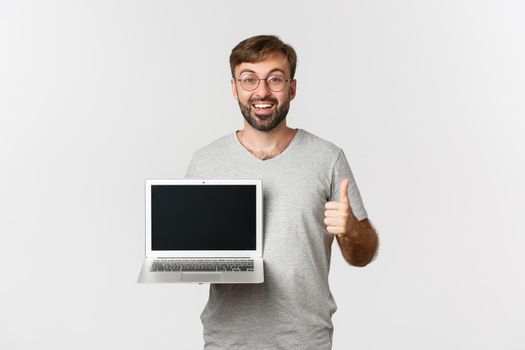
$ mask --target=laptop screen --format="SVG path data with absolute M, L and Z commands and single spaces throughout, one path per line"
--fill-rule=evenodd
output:
M 176 250 L 256 250 L 256 185 L 151 185 L 151 247 L 153 251 Z

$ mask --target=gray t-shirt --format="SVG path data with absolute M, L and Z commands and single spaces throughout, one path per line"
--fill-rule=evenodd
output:
M 224 136 L 195 152 L 186 173 L 187 178 L 260 178 L 263 183 L 264 230 L 263 235 L 263 250 L 265 281 L 261 284 L 211 284 L 208 302 L 201 315 L 206 350 L 263 349 L 313 349 L 318 350 L 331 349 L 333 328 L 331 317 L 337 308 L 329 287 L 328 277 L 333 236 L 327 232 L 324 222 L 325 202 L 338 201 L 341 180 L 345 177 L 350 178 L 349 197 L 354 215 L 360 220 L 367 217 L 359 191 L 344 153 L 339 147 L 302 129 L 298 129 L 297 134 L 285 150 L 275 157 L 264 161 L 257 158 L 241 145 L 235 132 Z

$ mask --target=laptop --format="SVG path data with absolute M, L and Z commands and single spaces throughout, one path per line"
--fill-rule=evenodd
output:
M 258 179 L 147 179 L 145 183 L 146 222 L 145 239 L 145 259 L 138 278 L 138 283 L 160 283 L 164 282 L 183 283 L 260 283 L 264 281 L 262 252 L 263 208 L 262 181 Z

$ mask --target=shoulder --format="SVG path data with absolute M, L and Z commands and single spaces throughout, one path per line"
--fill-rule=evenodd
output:
M 299 129 L 302 131 L 302 145 L 307 152 L 312 152 L 317 155 L 329 158 L 334 160 L 339 157 L 342 152 L 341 148 L 335 144 L 321 137 L 314 134 L 303 129 Z
M 232 147 L 232 133 L 229 133 L 201 147 L 194 151 L 193 156 L 194 160 L 201 160 L 212 159 L 224 154 Z

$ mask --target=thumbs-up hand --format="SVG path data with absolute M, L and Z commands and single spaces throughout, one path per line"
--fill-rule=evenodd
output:
M 346 236 L 351 237 L 357 224 L 357 220 L 353 214 L 348 196 L 349 179 L 346 178 L 342 180 L 340 187 L 340 200 L 327 202 L 325 205 L 326 210 L 324 214 L 325 216 L 324 222 L 327 226 L 327 231 L 340 237 Z

